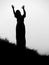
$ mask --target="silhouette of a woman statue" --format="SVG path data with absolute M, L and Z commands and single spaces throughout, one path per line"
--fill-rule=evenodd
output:
M 17 9 L 15 13 L 14 6 L 12 4 L 12 7 L 15 18 L 17 18 L 17 22 L 16 29 L 16 34 L 17 46 L 20 48 L 24 48 L 26 44 L 25 34 L 25 30 L 24 19 L 26 16 L 26 12 L 24 8 L 24 6 L 22 6 L 22 8 L 24 12 L 23 16 L 22 14 L 21 16 L 21 12 L 18 10 Z

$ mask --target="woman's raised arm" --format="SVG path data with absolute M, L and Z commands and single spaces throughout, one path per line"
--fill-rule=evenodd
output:
M 15 17 L 15 12 L 13 4 L 12 7 L 14 15 Z
M 24 8 L 24 4 L 22 7 L 22 8 L 24 12 L 23 16 L 25 19 L 26 16 L 26 12 Z

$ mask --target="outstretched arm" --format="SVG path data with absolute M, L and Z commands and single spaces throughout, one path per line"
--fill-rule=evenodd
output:
M 26 12 L 24 8 L 24 6 L 22 6 L 22 8 L 24 12 L 23 16 L 25 19 L 26 15 Z
M 12 7 L 14 15 L 15 17 L 15 12 L 13 4 Z

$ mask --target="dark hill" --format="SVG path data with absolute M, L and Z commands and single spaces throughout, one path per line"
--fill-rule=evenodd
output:
M 29 48 L 20 48 L 16 46 L 16 45 L 11 43 L 7 40 L 0 39 L 0 51 L 4 52 L 2 51 L 4 50 L 5 51 L 8 53 L 10 52 L 12 55 L 14 52 L 15 56 L 32 56 L 30 57 L 37 56 L 41 56 L 36 52 L 38 51 L 27 49 Z M 7 51 L 8 51 L 9 52 L 7 52 Z M 3 50 L 2 50 L 2 49 L 3 49 Z
M 11 43 L 6 39 L 5 40 L 1 39 L 0 40 L 0 48 L 14 48 L 15 46 L 15 44 Z

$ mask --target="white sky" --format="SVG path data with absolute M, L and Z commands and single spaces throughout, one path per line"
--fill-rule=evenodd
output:
M 26 5 L 25 6 L 26 13 L 27 15 L 25 19 L 26 33 L 26 46 L 32 49 L 34 48 L 35 49 L 39 49 L 37 50 L 43 53 L 44 51 L 48 52 L 49 48 L 49 0 L 0 0 L 0 37 L 9 39 L 9 41 L 14 42 L 16 42 L 15 36 L 15 32 L 16 20 L 14 17 L 14 15 L 11 7 L 12 3 L 15 7 L 15 11 L 17 9 L 19 9 L 23 15 L 23 10 L 21 9 L 22 5 Z

